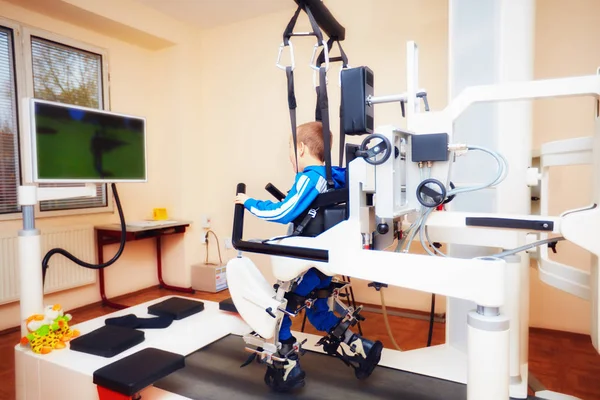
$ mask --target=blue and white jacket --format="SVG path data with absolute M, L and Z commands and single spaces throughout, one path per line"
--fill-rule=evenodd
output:
M 264 201 L 251 198 L 245 201 L 244 206 L 248 210 L 254 215 L 264 220 L 286 224 L 292 222 L 306 210 L 319 194 L 325 192 L 327 187 L 325 166 L 310 166 L 305 168 L 303 172 L 297 174 L 294 184 L 285 198 L 280 202 Z M 336 190 L 345 186 L 345 168 L 332 166 L 332 178 L 334 181 Z

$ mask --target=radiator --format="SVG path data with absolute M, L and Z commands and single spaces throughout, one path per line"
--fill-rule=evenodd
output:
M 94 226 L 79 226 L 77 227 L 47 228 L 41 230 L 41 240 L 42 258 L 51 249 L 57 247 L 64 249 L 83 261 L 90 263 L 96 263 Z M 44 287 L 44 293 L 52 293 L 96 283 L 97 274 L 95 270 L 81 267 L 60 254 L 54 254 L 50 260 Z M 4 304 L 18 301 L 20 297 L 20 279 L 18 259 L 18 239 L 17 232 L 11 235 L 0 235 L 0 304 Z

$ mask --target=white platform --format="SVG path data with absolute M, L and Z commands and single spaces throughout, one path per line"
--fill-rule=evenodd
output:
M 152 347 L 186 356 L 230 334 L 243 335 L 250 332 L 250 328 L 235 314 L 219 310 L 218 303 L 200 299 L 206 305 L 202 312 L 172 323 L 167 329 L 144 329 L 146 340 L 136 346 L 111 358 L 107 358 L 74 351 L 68 348 L 54 351 L 46 355 L 35 354 L 27 347 L 15 346 L 15 361 L 17 392 L 17 400 L 40 400 L 68 398 L 76 398 L 80 400 L 98 400 L 97 388 L 93 383 L 93 374 L 95 370 L 146 348 Z M 148 306 L 176 296 L 166 296 L 71 326 L 80 331 L 82 335 L 104 326 L 106 319 L 131 314 L 144 318 L 155 317 L 147 313 Z M 185 397 L 150 386 L 141 392 L 142 398 L 148 400 L 187 399 Z M 296 338 L 309 339 L 304 346 L 306 350 L 320 352 L 321 347 L 314 346 L 321 336 L 295 332 Z M 384 348 L 380 365 L 394 368 L 398 351 Z M 257 380 L 262 380 L 262 376 L 257 376 Z M 240 340 L 240 352 L 243 344 Z
M 68 348 L 54 351 L 46 355 L 35 354 L 27 347 L 22 347 L 17 344 L 15 348 L 15 361 L 17 392 L 17 400 L 33 400 L 71 398 L 76 398 L 81 400 L 98 399 L 97 390 L 93 382 L 93 374 L 95 370 L 146 348 L 152 347 L 186 356 L 207 345 L 229 334 L 242 335 L 250 331 L 247 325 L 234 314 L 220 311 L 216 302 L 202 300 L 206 306 L 202 312 L 172 323 L 167 329 L 144 329 L 145 339 L 141 344 L 111 358 L 106 358 L 74 351 Z M 105 319 L 130 314 L 143 318 L 155 317 L 147 313 L 148 306 L 176 296 L 167 296 L 74 325 L 83 335 L 103 326 Z M 186 398 L 150 386 L 142 392 L 143 399 L 182 399 Z

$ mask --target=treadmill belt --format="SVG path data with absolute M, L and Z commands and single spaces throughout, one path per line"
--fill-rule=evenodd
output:
M 240 368 L 250 354 L 245 352 L 243 338 L 233 335 L 229 335 L 189 355 L 186 359 L 186 366 L 154 384 L 158 388 L 193 399 L 344 399 L 371 399 L 443 400 L 466 399 L 466 386 L 456 383 L 379 366 L 367 380 L 361 381 L 355 378 L 353 369 L 347 366 L 340 360 L 327 355 L 308 351 L 300 358 L 302 367 L 306 373 L 305 386 L 297 392 L 281 394 L 271 392 L 263 381 L 266 365 L 253 362 L 244 368 Z

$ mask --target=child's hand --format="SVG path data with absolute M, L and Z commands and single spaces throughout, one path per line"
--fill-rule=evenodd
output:
M 247 199 L 251 198 L 250 197 L 243 193 L 238 193 L 235 199 L 235 203 L 237 204 L 241 204 L 243 205 Z

